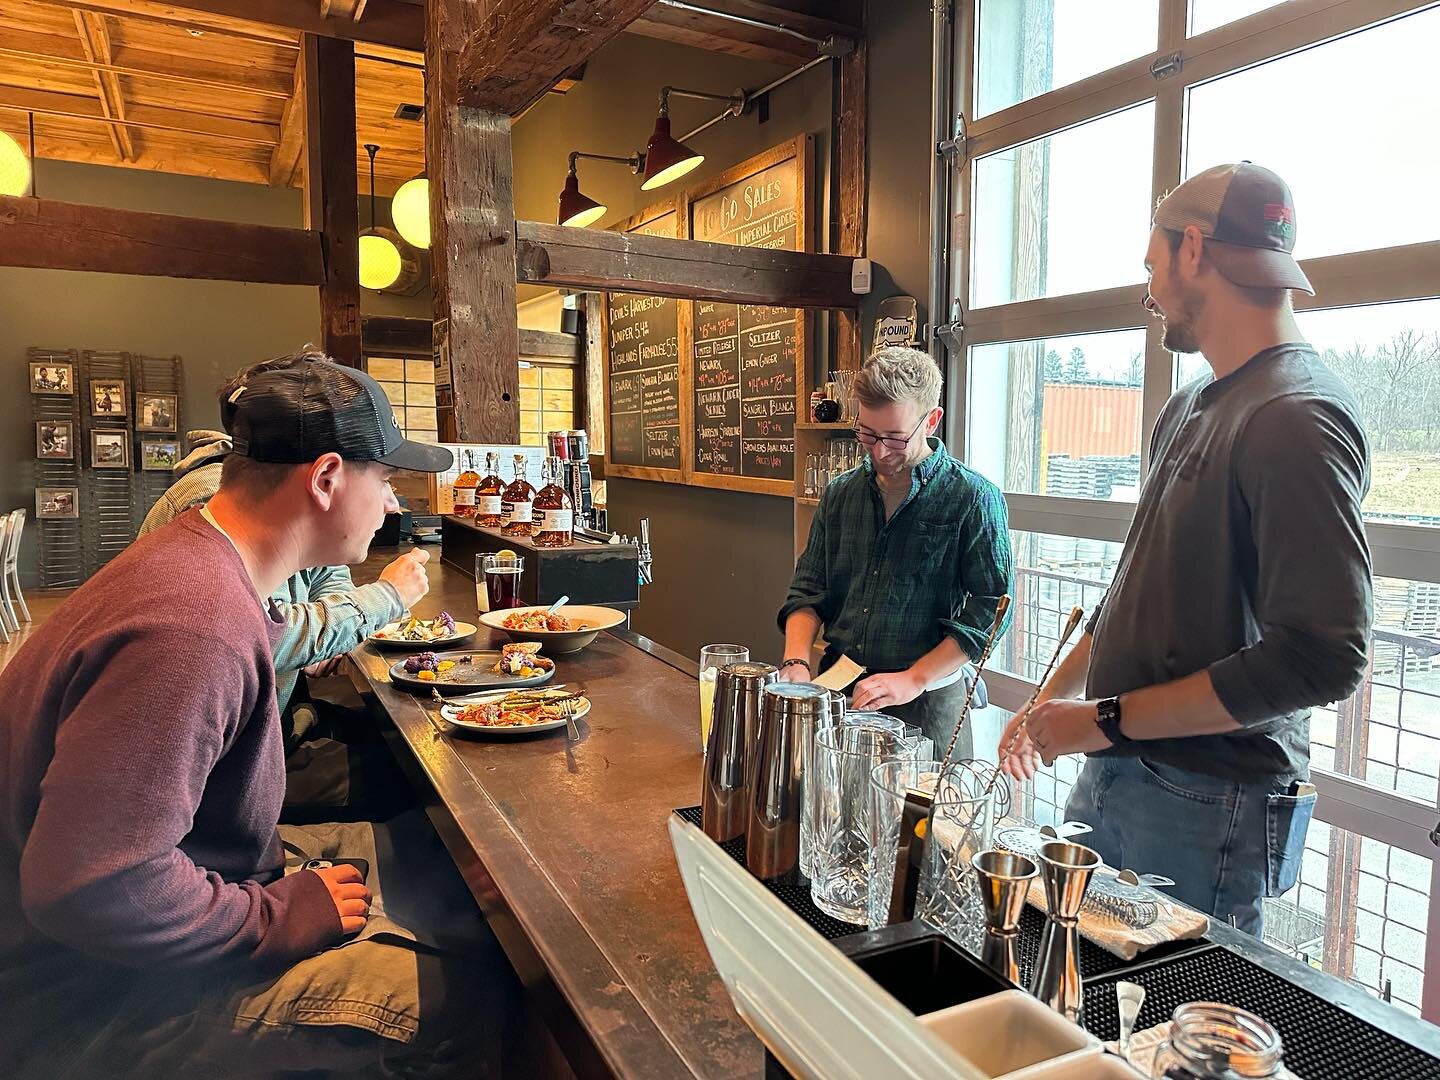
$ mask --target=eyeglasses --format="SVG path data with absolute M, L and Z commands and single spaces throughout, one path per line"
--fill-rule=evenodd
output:
M 863 445 L 870 447 L 878 443 L 889 449 L 900 451 L 907 449 L 911 440 L 928 418 L 928 411 L 905 438 L 880 436 L 859 427 L 853 428 L 856 439 Z

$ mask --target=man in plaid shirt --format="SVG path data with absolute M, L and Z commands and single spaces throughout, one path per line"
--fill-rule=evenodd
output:
M 831 481 L 824 492 L 779 619 L 787 643 L 780 678 L 798 682 L 812 679 L 811 648 L 823 625 L 827 647 L 818 669 L 823 672 L 844 654 L 868 671 L 852 688 L 854 709 L 878 709 L 920 726 L 943 753 L 965 701 L 964 688 L 982 651 L 1001 596 L 1011 591 L 1013 568 L 1005 500 L 996 486 L 952 457 L 935 434 L 942 417 L 940 371 L 930 355 L 911 348 L 893 347 L 876 352 L 855 379 L 860 411 L 855 435 L 870 452 L 865 464 Z M 969 732 L 962 732 L 955 754 L 964 758 L 973 752 Z

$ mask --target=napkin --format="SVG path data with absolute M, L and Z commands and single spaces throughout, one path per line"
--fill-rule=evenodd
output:
M 1139 953 L 1164 943 L 1202 938 L 1209 928 L 1209 917 L 1175 900 L 1157 890 L 1143 885 L 1147 900 L 1155 902 L 1159 911 L 1155 921 L 1147 927 L 1135 927 L 1123 921 L 1117 916 L 1088 903 L 1081 910 L 1078 926 L 1081 935 L 1111 953 L 1125 960 L 1133 960 Z M 1048 911 L 1043 883 L 1037 879 L 1029 891 L 1028 902 L 1043 911 Z
M 833 691 L 842 691 L 867 670 L 842 654 L 833 665 L 811 681 L 815 684 Z

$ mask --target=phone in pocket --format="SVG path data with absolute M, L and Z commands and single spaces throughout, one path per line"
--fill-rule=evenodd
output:
M 349 865 L 355 867 L 361 875 L 362 880 L 368 880 L 369 864 L 367 860 L 354 858 L 336 858 L 334 859 L 311 859 L 304 863 L 301 868 L 309 870 L 317 870 L 342 865 Z

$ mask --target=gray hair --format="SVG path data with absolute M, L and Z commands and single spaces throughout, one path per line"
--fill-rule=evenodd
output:
M 874 353 L 855 378 L 854 390 L 861 403 L 873 408 L 894 402 L 916 401 L 925 411 L 939 406 L 942 384 L 942 374 L 935 361 L 928 353 L 907 346 L 889 346 Z

